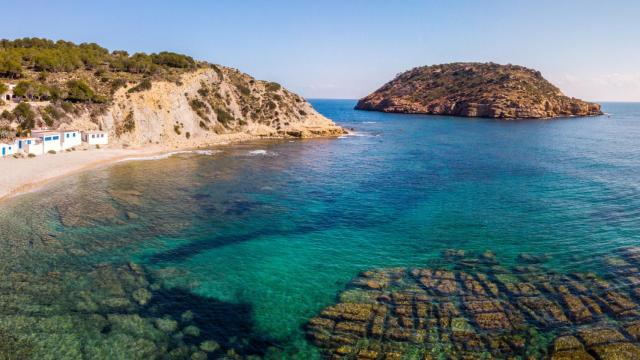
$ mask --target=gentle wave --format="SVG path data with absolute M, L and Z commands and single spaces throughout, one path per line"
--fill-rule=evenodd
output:
M 262 149 L 258 149 L 256 150 L 252 150 L 247 153 L 248 156 L 275 156 L 278 154 L 275 152 L 269 151 Z
M 342 139 L 350 137 L 374 137 L 381 136 L 378 134 L 374 134 L 362 132 L 350 131 L 348 134 L 342 135 L 338 137 L 338 139 Z
M 214 155 L 221 152 L 220 150 L 186 150 L 182 151 L 175 151 L 162 154 L 148 156 L 134 157 L 123 159 L 117 162 L 140 161 L 149 161 L 166 159 L 176 155 L 189 154 L 205 155 L 207 156 Z

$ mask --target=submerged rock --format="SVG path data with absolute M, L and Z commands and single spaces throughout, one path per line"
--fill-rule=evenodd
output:
M 593 273 L 556 274 L 537 266 L 534 271 L 523 271 L 517 266 L 510 268 L 496 265 L 493 254 L 482 254 L 477 269 L 451 270 L 444 268 L 382 269 L 362 272 L 338 297 L 340 302 L 326 308 L 308 322 L 306 329 L 309 339 L 331 357 L 367 359 L 430 357 L 475 358 L 628 359 L 639 359 L 638 342 L 640 335 L 640 252 L 640 248 L 621 252 L 621 261 L 602 260 L 615 275 L 613 283 Z M 530 263 L 545 261 L 549 257 L 523 253 L 517 260 Z M 463 255 L 457 251 L 447 251 L 442 255 L 457 267 Z

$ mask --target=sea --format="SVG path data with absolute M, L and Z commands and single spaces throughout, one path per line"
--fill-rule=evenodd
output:
M 217 358 L 221 357 L 320 358 L 326 355 L 306 335 L 308 320 L 336 302 L 340 293 L 362 272 L 377 268 L 448 266 L 442 254 L 453 249 L 469 254 L 492 253 L 503 266 L 517 266 L 525 256 L 544 258 L 546 270 L 562 274 L 578 272 L 603 273 L 618 249 L 640 244 L 640 103 L 603 103 L 604 116 L 513 121 L 355 111 L 353 100 L 310 100 L 315 109 L 351 132 L 333 139 L 260 141 L 125 161 L 62 179 L 43 189 L 11 199 L 0 206 L 0 351 L 24 358 Z

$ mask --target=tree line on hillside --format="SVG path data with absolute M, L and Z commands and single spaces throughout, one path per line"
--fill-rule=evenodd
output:
M 194 68 L 198 65 L 195 60 L 188 56 L 171 52 L 163 52 L 151 54 L 137 53 L 130 55 L 125 51 L 119 50 L 112 52 L 94 43 L 85 43 L 77 44 L 63 40 L 55 41 L 38 38 L 23 38 L 25 39 L 8 40 L 4 39 L 0 40 L 0 77 L 15 79 L 22 77 L 26 70 L 38 72 L 69 72 L 80 69 L 93 70 L 104 68 L 116 72 L 127 72 L 137 74 L 153 74 L 165 68 L 174 68 L 183 69 Z

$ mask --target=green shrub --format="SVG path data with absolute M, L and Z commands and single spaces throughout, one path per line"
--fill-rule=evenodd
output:
M 238 85 L 238 89 L 242 95 L 249 96 L 251 94 L 251 90 L 247 87 L 242 85 Z
M 195 113 L 201 118 L 205 120 L 209 121 L 208 115 L 210 112 L 209 108 L 205 103 L 198 99 L 194 99 L 189 102 L 190 106 Z
M 29 153 L 28 156 L 29 158 L 33 158 L 37 156 L 36 155 L 32 153 Z
M 148 79 L 143 79 L 139 84 L 133 87 L 126 92 L 131 93 L 132 93 L 150 90 L 152 88 L 152 84 L 150 80 Z
M 202 87 L 197 91 L 199 95 L 203 97 L 207 97 L 208 96 L 210 92 L 208 88 L 204 87 Z
M 21 77 L 23 73 L 22 58 L 18 51 L 0 51 L 0 75 L 4 77 L 11 78 L 17 78 Z
M 189 103 L 193 111 L 203 110 L 207 112 L 209 111 L 209 110 L 206 104 L 202 101 L 198 99 L 194 99 L 189 102 Z
M 267 91 L 271 92 L 275 92 L 280 90 L 281 89 L 281 85 L 275 82 L 270 82 L 266 84 L 266 87 Z
M 127 85 L 127 80 L 126 80 L 122 78 L 117 78 L 113 80 L 112 80 L 110 85 L 112 94 L 113 93 L 115 93 L 118 89 Z
M 72 102 L 64 101 L 66 102 L 62 102 L 61 106 L 63 110 L 67 113 L 74 113 L 75 111 L 75 107 Z
M 135 122 L 133 116 L 133 112 L 129 112 L 129 113 L 126 117 L 123 123 L 123 127 L 126 133 L 127 132 L 132 132 L 135 128 Z
M 33 129 L 35 126 L 35 119 L 36 115 L 31 106 L 27 103 L 24 102 L 19 104 L 14 108 L 13 113 L 14 119 L 18 121 L 20 124 L 21 129 L 25 130 L 29 129 Z
M 175 126 L 174 124 L 174 131 L 177 135 L 181 135 L 181 133 L 180 126 L 176 124 Z
M 55 154 L 58 153 L 54 150 L 50 150 L 49 149 L 48 154 Z
M 54 120 L 46 113 L 42 113 L 41 115 L 43 120 L 48 127 L 52 127 L 54 124 Z
M 216 112 L 217 120 L 221 123 L 225 125 L 234 120 L 234 117 L 228 112 L 224 109 L 220 108 L 218 108 L 214 111 Z
M 152 54 L 151 59 L 153 63 L 159 65 L 163 65 L 176 68 L 190 68 L 195 67 L 196 63 L 195 63 L 194 59 L 188 56 L 171 52 L 164 51 L 157 54 Z
M 3 94 L 9 90 L 9 88 L 6 84 L 2 83 L 0 83 L 0 94 Z
M 190 139 L 191 135 L 190 132 L 186 132 L 185 135 L 187 139 Z
M 68 92 L 66 99 L 73 102 L 88 102 L 93 100 L 95 94 L 93 90 L 88 84 L 81 80 L 69 80 L 66 84 Z
M 8 111 L 9 110 L 5 110 L 0 114 L 0 118 L 5 119 L 11 121 L 15 119 L 15 118 L 14 114 Z

